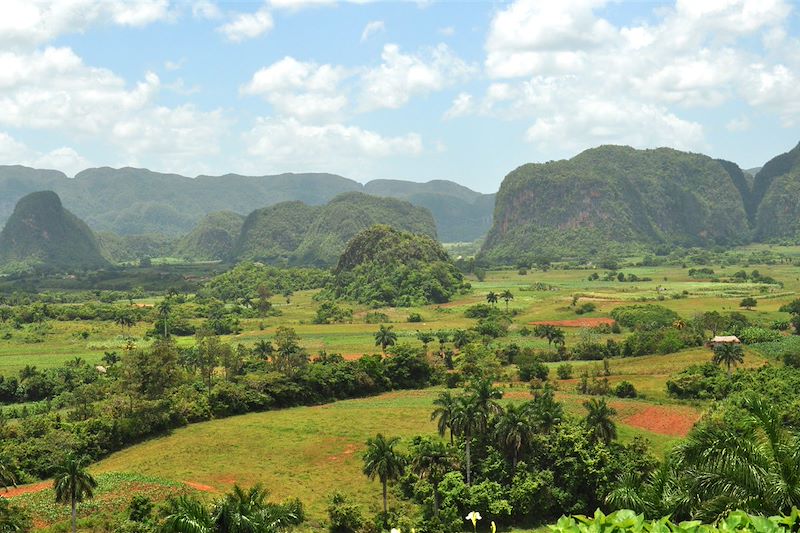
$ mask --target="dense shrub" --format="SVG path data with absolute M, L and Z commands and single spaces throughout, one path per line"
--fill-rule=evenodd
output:
M 670 326 L 679 318 L 678 314 L 670 309 L 654 304 L 646 304 L 642 305 L 637 305 L 618 307 L 611 311 L 611 316 L 622 326 L 638 330 L 651 330 L 663 328 Z

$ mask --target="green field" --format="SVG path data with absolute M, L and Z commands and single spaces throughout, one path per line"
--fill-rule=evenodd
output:
M 435 433 L 430 417 L 433 398 L 443 389 L 434 389 L 394 392 L 363 399 L 342 401 L 332 404 L 250 414 L 191 425 L 118 452 L 93 466 L 94 473 L 145 476 L 171 489 L 183 491 L 189 482 L 211 498 L 229 489 L 233 483 L 248 485 L 261 482 L 270 489 L 275 500 L 297 495 L 307 506 L 311 528 L 323 527 L 328 496 L 335 490 L 344 489 L 368 510 L 377 511 L 380 501 L 378 482 L 369 482 L 361 472 L 361 454 L 366 439 L 378 432 L 403 436 Z M 800 288 L 799 268 L 786 264 L 749 266 L 784 283 L 782 287 L 750 283 L 722 283 L 689 278 L 686 269 L 672 267 L 620 269 L 654 281 L 632 283 L 587 281 L 593 270 L 567 270 L 531 271 L 523 276 L 512 270 L 490 272 L 482 282 L 472 278 L 472 291 L 447 304 L 413 308 L 370 309 L 355 304 L 352 323 L 324 325 L 312 324 L 318 304 L 314 297 L 317 291 L 297 291 L 288 303 L 278 296 L 272 299 L 281 316 L 242 320 L 242 333 L 224 338 L 228 343 L 249 345 L 272 336 L 278 326 L 293 326 L 312 355 L 322 350 L 351 357 L 378 352 L 373 335 L 379 325 L 364 323 L 366 312 L 375 311 L 387 314 L 401 341 L 417 344 L 416 331 L 469 328 L 476 324 L 462 313 L 468 306 L 485 301 L 486 292 L 510 289 L 515 297 L 508 307 L 516 312 L 509 334 L 495 343 L 547 348 L 546 340 L 520 335 L 520 329 L 534 322 L 608 317 L 613 307 L 646 301 L 669 307 L 686 319 L 707 310 L 739 310 L 739 301 L 745 296 L 756 296 L 759 305 L 752 311 L 743 311 L 752 321 L 766 323 L 787 316 L 778 307 L 796 298 Z M 701 415 L 705 405 L 682 403 L 666 396 L 665 381 L 689 365 L 709 361 L 711 350 L 701 347 L 666 355 L 610 360 L 610 384 L 630 380 L 641 394 L 638 399 L 612 400 L 622 442 L 644 435 L 661 456 L 686 432 L 657 426 L 658 417 L 671 417 L 688 426 Z M 29 326 L 14 330 L 9 323 L 0 327 L 0 374 L 15 374 L 26 365 L 51 368 L 76 357 L 97 363 L 106 351 L 120 350 L 126 341 L 121 328 L 111 322 L 49 322 L 38 342 L 30 342 Z M 582 416 L 585 397 L 575 391 L 577 379 L 557 381 L 557 396 L 571 415 Z M 501 382 L 507 401 L 521 401 L 531 398 L 526 384 L 519 382 L 512 366 Z M 595 334 L 582 327 L 566 327 L 566 344 L 571 346 L 587 335 L 622 340 L 625 334 Z M 153 324 L 140 322 L 129 331 L 139 345 L 145 343 L 142 336 Z M 752 350 L 746 350 L 745 366 L 756 367 L 769 362 Z M 572 362 L 576 378 L 582 370 L 601 370 L 601 362 Z M 572 304 L 576 297 L 578 303 L 593 302 L 597 310 L 578 316 Z M 742 266 L 713 266 L 719 276 L 730 276 Z M 19 499 L 37 508 L 43 496 L 25 495 Z M 408 323 L 409 313 L 422 314 L 422 323 Z M 179 344 L 193 343 L 194 338 L 181 338 Z M 125 484 L 109 492 L 126 492 Z M 152 298 L 137 303 L 157 303 Z M 56 518 L 48 514 L 43 524 Z M 556 364 L 550 362 L 552 379 Z

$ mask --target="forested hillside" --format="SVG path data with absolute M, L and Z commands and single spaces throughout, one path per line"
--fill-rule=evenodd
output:
M 107 267 L 108 263 L 102 256 L 96 238 L 84 222 L 64 208 L 58 196 L 51 191 L 42 191 L 29 194 L 18 202 L 11 216 L 0 234 L 0 269 L 13 271 L 36 267 L 48 269 L 72 269 Z
M 16 201 L 26 194 L 40 190 L 54 190 L 72 210 L 97 232 L 111 232 L 122 235 L 159 234 L 176 238 L 190 232 L 207 215 L 214 212 L 229 211 L 245 216 L 254 210 L 288 201 L 299 201 L 309 205 L 323 205 L 344 192 L 363 192 L 373 195 L 404 199 L 415 205 L 432 209 L 440 236 L 447 241 L 471 241 L 484 236 L 491 224 L 494 195 L 484 195 L 451 182 L 439 180 L 426 183 L 418 183 L 395 180 L 378 180 L 365 185 L 337 175 L 321 173 L 292 173 L 262 176 L 246 176 L 232 174 L 191 178 L 174 174 L 165 174 L 137 168 L 96 168 L 84 170 L 71 179 L 59 171 L 38 170 L 20 166 L 0 166 L 0 226 L 10 216 Z
M 347 242 L 359 232 L 375 224 L 382 223 L 398 229 L 436 237 L 436 226 L 432 216 L 428 210 L 397 199 L 377 197 L 354 192 L 340 195 L 324 206 L 313 207 L 297 202 L 285 203 L 254 211 L 246 219 L 236 246 L 235 260 L 255 260 L 273 263 L 309 266 L 333 266 L 345 248 Z
M 651 249 L 660 245 L 684 246 L 735 245 L 747 242 L 751 239 L 748 211 L 754 216 L 756 204 L 751 201 L 748 181 L 737 165 L 702 155 L 682 152 L 670 149 L 642 150 L 619 146 L 604 146 L 586 151 L 569 160 L 523 165 L 506 176 L 497 198 L 494 223 L 483 249 L 484 257 L 494 261 L 516 261 L 534 256 L 569 257 Z

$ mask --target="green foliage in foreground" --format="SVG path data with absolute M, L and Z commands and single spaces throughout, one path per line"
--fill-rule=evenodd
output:
M 668 516 L 655 520 L 646 520 L 644 516 L 629 510 L 620 510 L 607 515 L 597 510 L 593 517 L 579 516 L 563 517 L 554 525 L 549 526 L 550 531 L 554 533 L 710 533 L 737 531 L 759 533 L 772 533 L 796 531 L 800 523 L 800 514 L 795 507 L 790 515 L 768 517 L 753 515 L 740 511 L 734 511 L 723 519 L 713 524 L 705 524 L 699 521 L 672 522 Z
M 447 302 L 457 293 L 468 288 L 462 276 L 439 243 L 429 236 L 400 231 L 384 225 L 376 225 L 360 233 L 351 240 L 340 259 L 335 272 L 335 278 L 323 295 L 335 298 L 343 298 L 378 307 L 384 305 L 401 306 L 422 305 Z

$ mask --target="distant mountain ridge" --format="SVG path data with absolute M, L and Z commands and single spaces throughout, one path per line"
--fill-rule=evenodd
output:
M 481 194 L 452 182 L 437 180 L 426 183 L 407 182 L 400 180 L 375 180 L 364 185 L 339 175 L 322 173 L 291 173 L 262 176 L 225 175 L 189 177 L 127 167 L 118 169 L 106 167 L 88 169 L 79 173 L 72 179 L 58 171 L 40 170 L 19 166 L 0 166 L 0 226 L 9 217 L 17 201 L 27 193 L 42 190 L 51 190 L 95 231 L 116 233 L 120 235 L 159 234 L 175 237 L 186 235 L 208 214 L 225 211 L 234 212 L 244 216 L 256 209 L 288 201 L 299 201 L 309 205 L 323 205 L 343 192 L 358 192 L 407 200 L 412 204 L 432 209 L 440 238 L 447 241 L 472 241 L 485 235 L 491 225 L 494 195 Z

